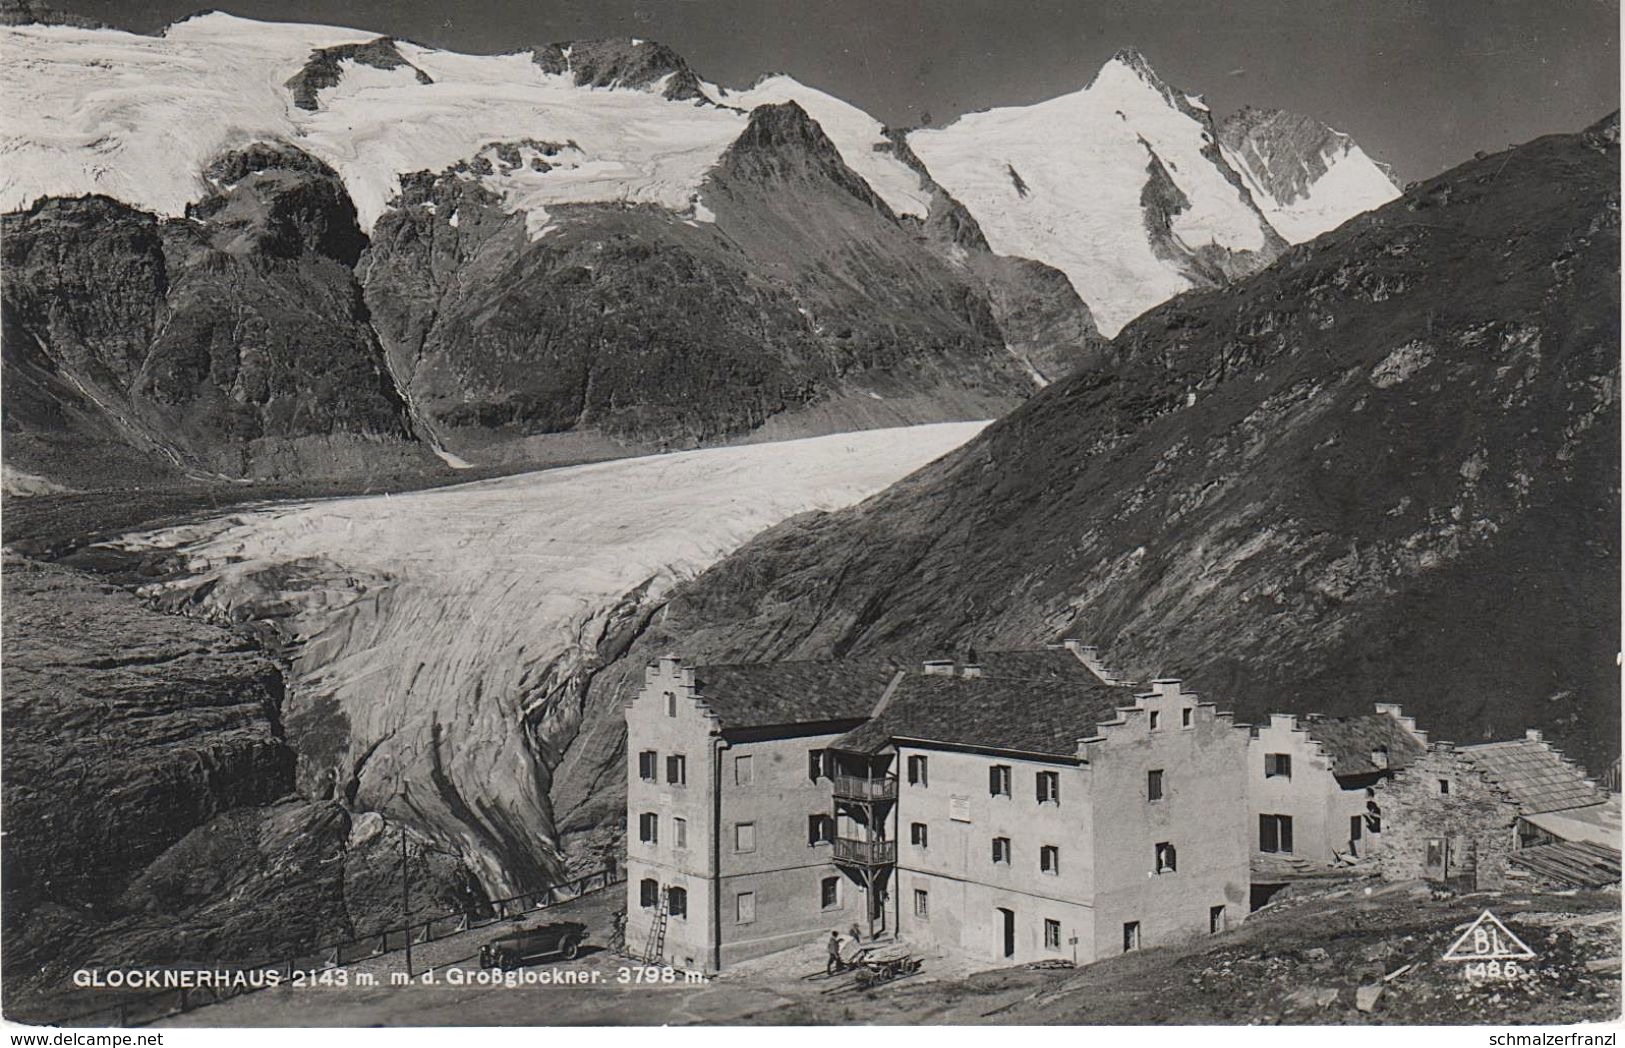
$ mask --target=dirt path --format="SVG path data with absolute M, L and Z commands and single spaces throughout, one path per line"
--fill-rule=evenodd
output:
M 550 910 L 545 919 L 587 922 L 592 945 L 574 962 L 546 962 L 522 970 L 529 979 L 576 979 L 564 984 L 456 985 L 457 975 L 474 972 L 479 945 L 519 925 L 496 926 L 414 950 L 414 961 L 438 966 L 409 986 L 389 986 L 389 972 L 402 970 L 398 954 L 351 968 L 351 985 L 264 991 L 176 1018 L 165 1025 L 217 1026 L 840 1024 L 992 1024 L 1463 1023 L 1594 1022 L 1620 1016 L 1618 891 L 1572 895 L 1492 894 L 1437 899 L 1415 886 L 1376 886 L 1370 895 L 1359 885 L 1270 907 L 1231 932 L 1118 957 L 1076 970 L 1005 969 L 975 972 L 965 959 L 932 952 L 922 973 L 872 991 L 857 990 L 850 976 L 824 977 L 820 943 L 747 962 L 707 981 L 642 982 L 640 967 L 602 948 L 621 893 L 605 893 Z M 1539 957 L 1519 981 L 1475 987 L 1463 980 L 1461 967 L 1441 961 L 1448 944 L 1484 909 L 1491 909 L 1534 948 Z M 1372 982 L 1385 986 L 1380 1001 L 1370 1012 L 1356 1006 L 1355 989 Z M 363 974 L 375 977 L 375 985 L 355 985 Z

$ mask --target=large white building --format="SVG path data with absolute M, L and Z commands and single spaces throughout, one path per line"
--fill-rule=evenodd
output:
M 671 657 L 650 668 L 642 692 L 628 707 L 628 944 L 681 967 L 712 970 L 850 927 L 898 931 L 908 940 L 946 945 L 992 962 L 1063 958 L 1086 962 L 1149 945 L 1217 931 L 1246 915 L 1249 893 L 1248 733 L 1171 680 L 1134 690 L 1103 669 L 1087 649 L 1066 646 L 1037 651 L 988 654 L 972 664 L 872 661 L 688 667 Z

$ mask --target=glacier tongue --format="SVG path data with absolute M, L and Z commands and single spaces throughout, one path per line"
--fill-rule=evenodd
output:
M 219 620 L 267 622 L 287 643 L 294 662 L 282 714 L 290 742 L 300 754 L 300 789 L 314 796 L 330 790 L 355 810 L 381 810 L 457 847 L 481 874 L 489 891 L 505 895 L 538 886 L 558 871 L 550 790 L 552 773 L 579 725 L 584 689 L 601 658 L 615 658 L 676 581 L 695 575 L 764 529 L 796 513 L 852 505 L 973 437 L 984 423 L 949 423 L 621 460 L 398 495 L 285 504 L 124 538 L 117 546 L 168 563 L 173 572 L 142 590 L 152 602 Z

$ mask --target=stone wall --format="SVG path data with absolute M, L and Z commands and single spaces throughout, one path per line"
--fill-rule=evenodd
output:
M 1378 859 L 1383 877 L 1389 880 L 1466 877 L 1479 889 L 1499 888 L 1505 883 L 1509 854 L 1514 849 L 1517 809 L 1503 793 L 1467 764 L 1448 744 L 1439 744 L 1411 766 L 1376 787 L 1377 800 L 1383 812 L 1383 846 Z M 1442 871 L 1427 869 L 1428 840 L 1444 840 L 1448 847 L 1448 864 Z

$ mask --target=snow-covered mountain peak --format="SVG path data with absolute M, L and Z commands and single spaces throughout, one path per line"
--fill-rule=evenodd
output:
M 1137 100 L 1149 103 L 1153 98 L 1201 122 L 1208 119 L 1207 106 L 1199 95 L 1185 92 L 1171 85 L 1158 74 L 1141 51 L 1133 47 L 1125 47 L 1116 52 L 1098 71 L 1081 94 L 1098 101 L 1112 99 L 1131 106 Z
M 914 131 L 907 141 L 938 183 L 971 212 L 996 253 L 1037 259 L 1063 271 L 1093 312 L 1102 333 L 1110 336 L 1136 315 L 1191 287 L 1211 285 L 1266 263 L 1282 245 L 1218 152 L 1209 112 L 1199 99 L 1163 82 L 1138 50 L 1126 49 L 1104 64 L 1085 89 L 1045 102 L 966 115 L 946 128 Z
M 353 28 L 311 23 L 259 21 L 212 9 L 197 12 L 172 22 L 162 30 L 156 39 L 194 43 L 238 44 L 246 47 L 256 43 L 279 52 L 286 48 L 303 46 L 307 50 L 347 43 L 363 43 L 381 38 L 381 34 Z M 122 35 L 135 35 L 111 30 Z
M 719 105 L 749 112 L 761 106 L 793 102 L 810 116 L 837 147 L 846 165 L 862 177 L 895 214 L 924 218 L 930 211 L 930 192 L 918 173 L 897 155 L 884 126 L 863 110 L 824 91 L 801 82 L 787 74 L 772 74 L 759 78 L 750 89 L 734 90 L 714 85 L 704 85 L 710 98 Z

